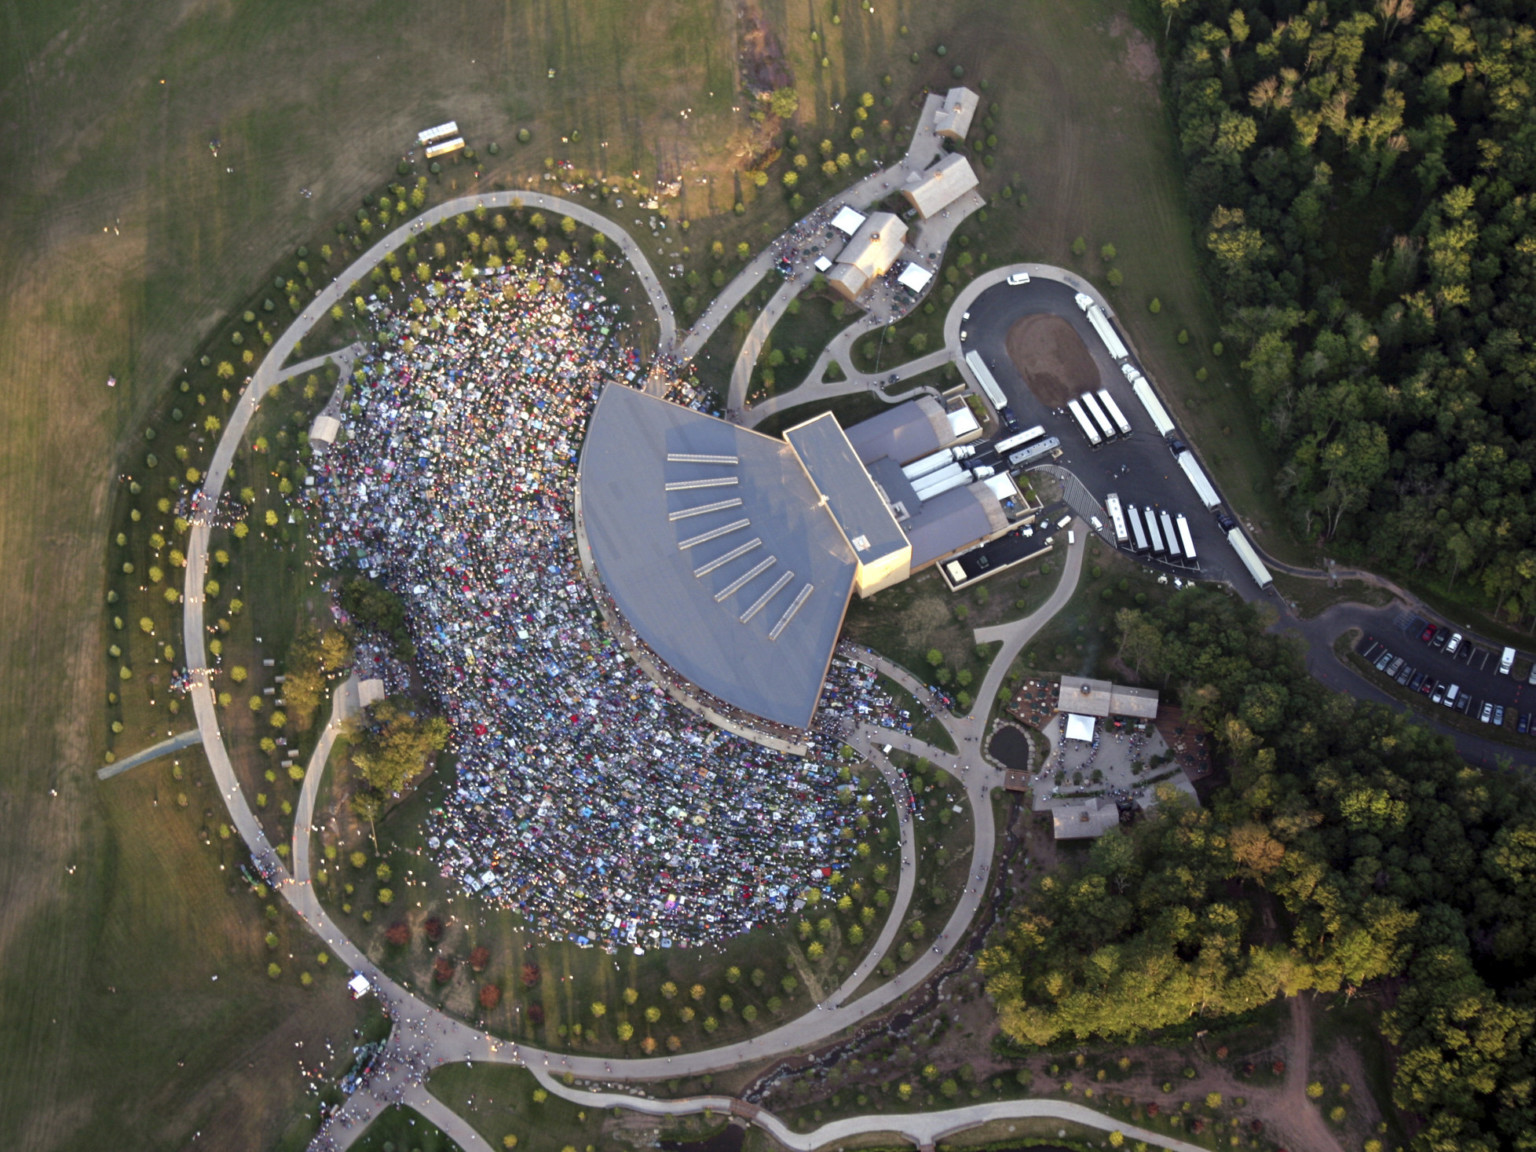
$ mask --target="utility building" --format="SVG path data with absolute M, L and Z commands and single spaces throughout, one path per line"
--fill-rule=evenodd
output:
M 943 99 L 943 103 L 935 117 L 934 129 L 937 134 L 956 141 L 964 141 L 979 103 L 979 95 L 966 87 L 957 87 L 949 90 Z
M 939 214 L 965 194 L 977 188 L 979 180 L 968 160 L 958 153 L 952 153 L 939 160 L 925 171 L 913 175 L 902 188 L 902 194 L 924 220 Z

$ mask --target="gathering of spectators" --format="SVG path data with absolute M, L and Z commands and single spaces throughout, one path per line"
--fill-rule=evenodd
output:
M 414 675 L 449 720 L 456 780 L 430 816 L 428 844 L 442 870 L 471 892 L 520 912 L 542 934 L 605 947 L 687 947 L 741 932 L 786 911 L 852 858 L 857 810 L 838 786 L 835 742 L 824 732 L 806 757 L 785 756 L 721 731 L 675 703 L 631 661 L 604 622 L 577 560 L 572 505 L 580 446 L 599 388 L 644 383 L 645 373 L 623 339 L 623 321 L 595 271 L 549 265 L 470 280 L 444 275 L 422 299 L 428 311 L 374 310 L 377 340 L 358 361 L 344 415 L 345 435 L 316 458 L 316 549 L 334 568 L 356 568 L 403 598 L 416 653 Z M 698 401 L 685 382 L 672 398 Z

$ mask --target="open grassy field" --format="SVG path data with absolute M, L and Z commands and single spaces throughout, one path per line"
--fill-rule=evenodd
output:
M 6 744 L 0 838 L 0 1127 L 20 1149 L 184 1146 L 265 1149 L 304 1114 L 293 1050 L 349 1036 L 356 1010 L 321 982 L 305 990 L 294 981 L 282 924 L 285 978 L 268 981 L 263 906 L 229 890 L 234 853 L 221 842 L 198 756 L 183 756 L 185 782 L 160 763 L 104 786 L 93 779 L 109 734 L 100 689 L 109 626 L 101 610 L 115 478 L 142 453 L 141 424 L 206 338 L 304 244 L 318 244 L 392 173 L 417 128 L 456 117 L 482 158 L 447 165 L 431 189 L 435 198 L 544 173 L 546 159 L 648 186 L 687 175 L 668 210 L 697 223 L 699 242 L 628 225 L 659 264 L 702 259 L 701 241 L 715 234 L 760 243 L 796 214 L 781 190 L 741 184 L 757 132 L 741 90 L 740 11 L 703 0 L 648 6 L 616 1 L 380 5 L 350 0 L 313 6 L 21 0 L 7 8 L 0 53 L 0 516 L 0 721 Z M 1120 245 L 1127 302 L 1161 294 L 1161 318 L 1124 304 L 1132 335 L 1184 410 L 1174 324 L 1208 342 L 1167 134 L 1151 80 L 1135 80 L 1134 34 L 1112 0 L 1060 7 L 975 0 L 943 8 L 901 0 L 831 22 L 830 4 L 767 8 L 802 105 L 794 129 L 807 138 L 848 130 L 847 96 L 869 88 L 894 141 L 916 114 L 909 98 L 925 83 L 992 77 L 1001 109 L 995 167 L 1029 193 L 1024 252 L 1066 263 L 1076 234 Z M 1231 394 L 1212 382 L 1191 415 L 1236 428 L 1213 466 L 1243 504 L 1237 469 L 1253 457 Z M 185 783 L 186 810 L 167 791 Z

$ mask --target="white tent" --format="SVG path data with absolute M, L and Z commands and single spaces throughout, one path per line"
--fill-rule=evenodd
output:
M 934 277 L 932 272 L 914 263 L 908 263 L 898 277 L 898 283 L 914 293 L 920 293 Z
M 831 222 L 832 227 L 847 236 L 852 236 L 864 222 L 866 217 L 857 211 L 847 206 L 843 206 L 834 217 Z
M 1066 739 L 1092 743 L 1097 718 L 1091 716 L 1069 713 L 1067 718 Z

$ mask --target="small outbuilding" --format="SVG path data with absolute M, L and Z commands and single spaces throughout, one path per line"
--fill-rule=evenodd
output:
M 944 97 L 943 102 L 934 119 L 934 129 L 937 134 L 958 141 L 965 139 L 979 103 L 978 93 L 962 86 L 950 89 Z
M 925 171 L 915 174 L 902 186 L 902 194 L 924 220 L 939 214 L 967 193 L 975 189 L 979 183 L 978 177 L 966 157 L 957 153 L 951 153 L 941 159 Z

